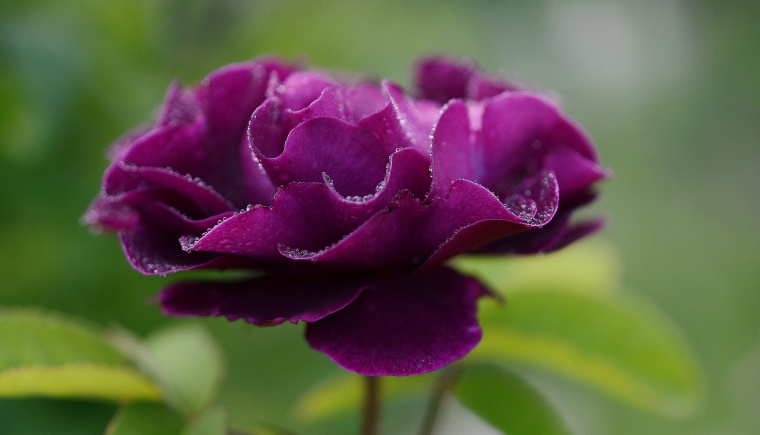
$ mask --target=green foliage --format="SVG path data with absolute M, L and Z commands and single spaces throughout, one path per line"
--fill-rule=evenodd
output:
M 569 435 L 571 432 L 562 418 L 547 399 L 526 381 L 515 374 L 495 366 L 471 365 L 459 378 L 454 389 L 455 395 L 460 402 L 494 427 L 509 435 L 530 435 L 534 434 L 551 435 Z
M 184 422 L 180 414 L 168 407 L 162 404 L 146 403 L 136 403 L 124 407 L 116 416 L 109 425 L 105 435 L 181 435 L 183 430 Z
M 510 297 L 506 307 L 486 307 L 482 310 L 483 340 L 471 355 L 470 359 L 519 364 L 522 368 L 537 368 L 574 379 L 624 401 L 655 413 L 673 416 L 684 416 L 694 411 L 702 397 L 702 383 L 701 374 L 692 354 L 670 322 L 659 312 L 649 305 L 621 294 L 607 296 L 589 295 L 551 290 L 518 293 Z
M 156 381 L 165 396 L 166 402 L 182 413 L 189 414 L 197 411 L 209 405 L 213 399 L 222 377 L 224 364 L 222 355 L 212 338 L 203 328 L 191 323 L 184 323 L 156 332 L 145 340 L 141 341 L 126 331 L 118 330 L 111 333 L 111 341 L 134 360 L 139 367 Z
M 135 400 L 158 400 L 161 396 L 160 391 L 148 378 L 134 369 L 128 361 L 93 328 L 83 322 L 37 311 L 23 310 L 5 310 L 0 315 L 0 396 L 24 396 L 37 395 L 59 397 L 95 398 L 120 402 Z
M 226 427 L 227 425 L 227 413 L 221 408 L 216 407 L 208 409 L 190 421 L 182 433 L 182 435 L 223 435 L 227 433 Z
M 13 397 L 38 396 L 108 400 L 125 403 L 108 428 L 108 435 L 223 435 L 226 430 L 226 412 L 219 408 L 210 408 L 223 374 L 223 358 L 212 337 L 202 328 L 193 324 L 181 324 L 156 332 L 143 342 L 124 330 L 115 330 L 105 335 L 96 328 L 80 320 L 55 314 L 29 310 L 5 310 L 0 313 L 0 396 Z

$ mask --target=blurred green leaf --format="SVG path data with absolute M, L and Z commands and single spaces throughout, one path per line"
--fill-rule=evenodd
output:
M 17 397 L 36 395 L 43 396 L 71 398 L 91 398 L 121 402 L 137 400 L 157 400 L 161 399 L 161 393 L 155 385 L 140 373 L 129 367 L 111 367 L 84 363 L 51 367 L 39 367 L 35 366 L 11 369 L 0 373 L 0 396 Z
M 227 415 L 223 408 L 216 407 L 208 409 L 192 420 L 182 433 L 182 435 L 225 435 L 226 433 Z
M 197 324 L 183 323 L 160 331 L 151 335 L 143 343 L 126 331 L 114 331 L 111 336 L 112 341 L 136 362 L 141 369 L 155 379 L 160 386 L 168 403 L 181 412 L 188 414 L 198 411 L 211 403 L 222 379 L 224 368 L 223 356 L 214 340 L 206 330 Z
M 81 321 L 54 314 L 28 310 L 5 310 L 0 313 L 0 396 L 18 396 L 39 395 L 59 397 L 81 397 L 120 401 L 160 399 L 161 393 L 151 381 L 130 366 L 125 358 L 102 337 L 97 330 Z
M 572 433 L 559 414 L 543 396 L 532 386 L 515 374 L 500 367 L 475 364 L 467 367 L 460 376 L 454 389 L 454 393 L 460 402 L 497 429 L 511 435 L 532 434 L 555 435 L 566 435 Z
M 95 328 L 78 319 L 68 318 L 61 315 L 25 309 L 0 311 L 0 370 L 33 365 L 46 366 L 57 366 L 78 363 L 96 363 L 108 365 L 118 365 L 126 363 L 126 359 L 103 338 Z
M 611 245 L 597 241 L 591 243 L 581 243 L 547 255 L 519 257 L 499 256 L 461 256 L 452 260 L 452 265 L 461 272 L 475 276 L 490 288 L 508 295 L 520 291 L 549 288 L 583 293 L 606 294 L 613 292 L 619 285 L 621 261 L 617 252 Z
M 484 334 L 482 342 L 471 354 L 470 359 L 516 363 L 525 367 L 538 368 L 577 380 L 624 401 L 655 413 L 670 416 L 683 416 L 693 412 L 702 398 L 702 382 L 701 373 L 691 352 L 671 323 L 658 311 L 644 302 L 619 294 L 609 297 L 545 290 L 519 293 L 510 297 L 506 308 L 487 306 L 481 311 Z
M 107 428 L 106 435 L 181 435 L 184 424 L 182 417 L 175 411 L 162 404 L 142 403 L 135 403 L 125 407 L 116 415 Z
M 351 373 L 348 373 L 332 377 L 320 383 L 307 392 L 299 401 L 294 411 L 296 417 L 308 421 L 315 421 L 336 415 L 344 412 L 358 409 L 363 402 L 364 387 L 362 377 Z M 399 377 L 382 377 L 380 387 L 383 402 L 413 393 L 422 394 L 428 394 L 427 388 L 430 384 L 433 375 L 423 375 L 397 378 Z

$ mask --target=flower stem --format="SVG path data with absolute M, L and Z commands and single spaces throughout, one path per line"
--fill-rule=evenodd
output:
M 378 435 L 379 410 L 380 398 L 379 399 L 380 387 L 380 377 L 368 376 L 364 376 L 365 386 L 365 394 L 363 418 L 362 429 L 362 435 Z
M 444 395 L 449 391 L 456 381 L 463 368 L 462 364 L 453 363 L 444 368 L 438 377 L 430 399 L 421 431 L 419 435 L 432 435 L 434 430 L 437 417 Z

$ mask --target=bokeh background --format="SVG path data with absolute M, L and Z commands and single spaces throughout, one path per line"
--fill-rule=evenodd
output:
M 625 288 L 655 303 L 678 325 L 704 369 L 707 392 L 704 404 L 694 416 L 676 420 L 653 416 L 581 388 L 566 386 L 565 399 L 588 422 L 584 430 L 600 434 L 760 434 L 760 57 L 760 2 L 732 0 L 409 1 L 211 0 L 0 0 L 0 305 L 37 306 L 83 316 L 103 326 L 118 324 L 141 334 L 177 320 L 163 318 L 149 299 L 172 278 L 142 277 L 130 269 L 113 237 L 93 237 L 77 222 L 99 187 L 107 145 L 129 128 L 148 119 L 161 100 L 169 81 L 177 78 L 190 85 L 223 64 L 274 52 L 324 68 L 372 73 L 409 85 L 410 65 L 419 54 L 442 52 L 471 57 L 488 70 L 510 75 L 553 92 L 596 141 L 605 165 L 614 169 L 614 178 L 602 186 L 603 195 L 594 209 L 611 215 L 610 226 L 597 239 L 611 244 L 620 252 Z M 201 320 L 221 343 L 229 366 L 220 400 L 230 408 L 232 423 L 243 428 L 260 421 L 288 424 L 290 412 L 299 395 L 325 375 L 339 372 L 327 358 L 310 350 L 302 339 L 302 325 L 261 329 L 217 319 Z M 0 434 L 101 434 L 116 407 L 92 402 L 39 399 L 1 399 Z

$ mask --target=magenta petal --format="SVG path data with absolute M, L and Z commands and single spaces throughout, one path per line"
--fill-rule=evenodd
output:
M 139 215 L 133 208 L 107 196 L 100 195 L 93 200 L 82 218 L 82 224 L 92 226 L 99 230 L 106 230 L 113 231 L 134 229 L 139 224 Z
M 204 136 L 205 127 L 202 118 L 197 118 L 191 124 L 181 125 L 174 124 L 156 129 L 134 141 L 130 146 L 119 158 L 123 163 L 140 166 L 151 166 L 164 168 L 171 167 L 174 171 L 184 174 L 190 173 L 195 176 L 199 176 L 206 172 L 203 168 L 209 151 L 204 141 Z M 111 190 L 109 174 L 106 174 L 106 190 Z
M 334 80 L 326 75 L 316 72 L 307 71 L 293 73 L 284 80 L 281 85 L 274 88 L 274 94 L 283 100 L 283 107 L 285 110 L 296 111 L 303 109 L 310 105 L 313 101 L 317 100 L 325 89 L 336 84 Z
M 415 77 L 415 82 L 420 91 L 422 98 L 430 99 L 443 104 L 454 98 L 466 98 L 469 82 L 475 70 L 475 66 L 469 62 L 455 62 L 451 60 L 442 58 L 428 58 L 421 60 L 417 66 Z
M 419 200 L 407 192 L 398 195 L 387 209 L 379 211 L 355 230 L 335 244 L 316 252 L 305 252 L 288 255 L 294 259 L 305 259 L 341 268 L 362 270 L 410 267 L 416 258 L 420 261 L 433 249 L 426 240 L 418 240 L 420 227 L 428 213 L 428 208 L 422 205 Z
M 460 100 L 455 100 L 444 109 L 433 130 L 432 149 L 432 185 L 429 199 L 433 198 L 444 197 L 448 194 L 450 185 L 454 180 L 462 178 L 472 180 L 477 180 L 477 173 L 482 164 L 477 156 L 482 152 L 473 146 L 470 135 L 470 125 L 467 108 L 464 102 Z
M 559 200 L 556 179 L 550 173 L 535 179 L 531 185 L 534 200 L 530 200 L 520 195 L 526 202 L 519 204 L 513 199 L 507 205 L 503 204 L 491 193 L 481 186 L 466 180 L 458 180 L 452 183 L 450 194 L 447 198 L 434 204 L 426 229 L 430 234 L 428 238 L 439 241 L 436 251 L 426 260 L 425 267 L 435 266 L 456 255 L 478 249 L 491 242 L 535 228 L 543 226 L 550 222 L 556 212 Z M 526 213 L 519 205 L 532 205 L 530 213 Z
M 562 194 L 562 202 L 563 206 L 571 206 L 586 195 L 590 187 L 597 181 L 609 176 L 609 172 L 604 170 L 593 160 L 588 159 L 576 152 L 566 149 L 561 149 L 551 154 L 547 157 L 546 164 L 547 169 L 552 170 L 556 175 Z
M 439 268 L 428 271 L 381 281 L 375 286 L 366 290 L 349 306 L 307 326 L 306 338 L 312 348 L 324 353 L 345 369 L 369 376 L 403 376 L 420 374 L 436 370 L 464 356 L 478 344 L 482 334 L 476 316 L 476 300 L 488 292 L 479 282 L 445 268 Z
M 311 277 L 271 275 L 242 281 L 230 282 L 204 281 L 174 283 L 163 290 L 158 297 L 164 314 L 179 316 L 224 316 L 231 320 L 241 319 L 257 325 L 275 325 L 289 320 L 294 323 L 299 321 L 315 322 L 353 302 L 367 286 L 357 279 L 347 278 L 338 278 L 326 280 L 317 280 Z
M 289 131 L 299 124 L 307 120 L 319 117 L 331 117 L 345 121 L 349 121 L 349 116 L 347 112 L 346 101 L 343 88 L 339 86 L 332 86 L 324 89 L 319 97 L 308 106 L 302 109 L 295 111 L 289 109 L 284 111 L 283 115 L 283 122 L 285 131 Z
M 173 170 L 162 168 L 121 164 L 119 168 L 140 180 L 149 183 L 153 187 L 163 188 L 174 192 L 191 202 L 203 213 L 207 216 L 233 210 L 234 206 L 201 180 L 193 178 L 188 175 L 183 176 Z
M 334 193 L 325 184 L 305 183 L 295 183 L 277 192 L 272 208 L 257 206 L 236 215 L 218 224 L 197 240 L 183 240 L 183 247 L 189 251 L 205 251 L 246 256 L 257 260 L 277 263 L 286 260 L 280 254 L 281 250 L 293 249 L 317 251 L 339 240 L 375 213 L 375 209 L 368 204 L 348 202 Z
M 166 231 L 159 227 L 140 224 L 132 230 L 119 232 L 123 249 L 129 262 L 135 269 L 144 274 L 164 274 L 193 269 L 213 260 L 215 256 L 203 253 L 187 253 L 182 250 L 176 234 Z
M 237 142 L 243 133 L 251 113 L 265 99 L 265 91 L 271 74 L 284 75 L 290 72 L 290 66 L 275 61 L 253 62 L 230 65 L 220 69 L 209 75 L 196 90 L 196 95 L 201 104 L 208 123 L 208 127 L 216 142 L 222 144 L 230 142 Z
M 283 185 L 293 182 L 321 182 L 325 173 L 333 182 L 336 190 L 345 196 L 362 196 L 374 193 L 378 184 L 383 180 L 389 155 L 382 145 L 366 130 L 334 118 L 315 118 L 300 124 L 290 132 L 283 153 L 275 158 L 261 158 L 261 162 L 267 172 L 276 184 Z
M 477 101 L 481 101 L 498 95 L 506 91 L 514 91 L 520 88 L 514 84 L 505 82 L 501 80 L 489 77 L 476 72 L 470 80 L 468 85 L 467 94 L 470 99 Z
M 348 110 L 352 117 L 351 122 L 357 122 L 367 116 L 378 111 L 387 105 L 388 99 L 386 95 L 378 87 L 373 84 L 365 83 L 350 86 L 346 91 L 346 97 L 348 104 Z
M 376 210 L 383 208 L 401 191 L 408 191 L 416 197 L 422 198 L 430 188 L 429 159 L 413 149 L 407 147 L 392 154 L 385 178 L 377 187 L 376 192 L 363 197 L 355 196 L 343 197 L 339 192 L 335 191 L 335 195 L 351 203 L 364 204 Z M 335 190 L 333 181 L 327 177 L 326 183 L 331 190 Z
M 157 122 L 157 126 L 165 126 L 173 124 L 188 124 L 201 114 L 201 109 L 195 96 L 191 90 L 184 90 L 179 82 L 176 81 L 172 83 L 167 91 L 164 104 L 160 115 Z
M 482 119 L 483 143 L 483 176 L 479 181 L 485 186 L 500 193 L 506 190 L 504 186 L 545 169 L 552 169 L 545 166 L 545 157 L 562 149 L 577 153 L 588 159 L 597 161 L 590 141 L 579 129 L 570 123 L 553 103 L 543 97 L 525 92 L 513 92 L 500 95 L 486 102 Z

